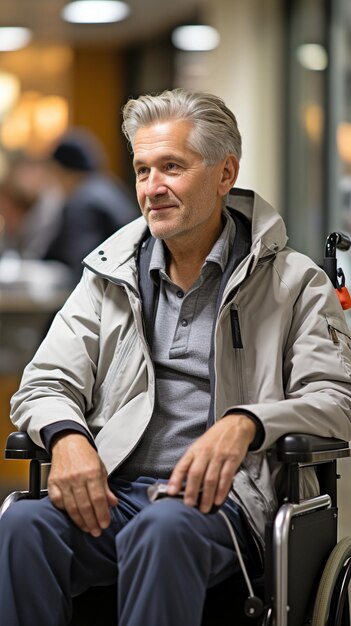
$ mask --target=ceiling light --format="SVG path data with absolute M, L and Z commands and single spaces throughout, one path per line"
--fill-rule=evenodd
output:
M 31 32 L 28 28 L 20 27 L 0 27 L 0 51 L 13 51 L 25 47 L 30 41 L 32 36 Z
M 306 69 L 316 71 L 322 71 L 326 69 L 328 65 L 328 56 L 326 50 L 322 45 L 318 44 L 304 44 L 299 46 L 296 52 L 297 58 L 300 64 Z
M 84 23 L 89 24 L 117 22 L 126 18 L 130 12 L 130 8 L 126 3 L 119 0 L 73 0 L 64 7 L 62 12 L 62 16 L 65 21 L 76 23 Z
M 219 44 L 220 40 L 220 36 L 217 30 L 211 26 L 201 25 L 189 25 L 178 27 L 172 32 L 172 43 L 179 49 L 189 51 L 205 51 L 215 49 Z

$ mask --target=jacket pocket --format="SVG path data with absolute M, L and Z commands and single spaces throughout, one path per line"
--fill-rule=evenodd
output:
M 343 364 L 349 376 L 351 376 L 351 334 L 346 322 L 344 319 L 335 316 L 325 315 L 326 319 L 329 337 L 337 349 L 339 357 Z

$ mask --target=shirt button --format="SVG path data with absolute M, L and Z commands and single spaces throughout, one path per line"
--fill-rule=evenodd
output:
M 188 321 L 186 319 L 182 319 L 181 324 L 184 328 L 185 327 L 188 325 Z
M 182 290 L 178 290 L 177 293 L 177 297 L 179 298 L 183 298 L 184 296 L 184 292 Z

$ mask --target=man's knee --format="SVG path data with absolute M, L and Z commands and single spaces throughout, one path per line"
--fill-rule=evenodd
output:
M 199 530 L 196 518 L 200 516 L 199 512 L 192 509 L 186 506 L 181 502 L 176 500 L 164 500 L 146 507 L 128 523 L 124 529 L 118 534 L 117 538 L 118 546 L 127 549 L 133 545 L 134 546 L 140 541 L 144 547 L 149 549 L 157 546 L 157 550 L 164 548 L 169 550 L 172 545 L 173 551 L 185 543 L 189 546 L 189 542 L 196 542 L 196 536 L 201 542 L 201 533 Z
M 18 501 L 8 508 L 0 520 L 0 535 L 3 539 L 12 537 L 19 541 L 28 540 L 32 536 L 33 532 L 38 532 L 40 528 L 46 527 L 48 529 L 57 530 L 57 521 L 60 517 L 64 517 L 64 514 L 53 506 L 49 499 L 35 500 L 27 499 Z
M 23 500 L 15 503 L 7 509 L 7 510 L 3 515 L 0 521 L 0 532 L 13 535 L 22 534 L 31 524 L 32 520 L 36 518 L 38 514 L 36 503 L 36 501 L 28 500 Z

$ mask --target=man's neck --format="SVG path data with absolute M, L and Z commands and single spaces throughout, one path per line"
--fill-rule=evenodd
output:
M 206 258 L 223 230 L 223 223 L 221 222 L 216 232 L 213 232 L 212 237 L 205 240 L 201 240 L 198 235 L 195 241 L 179 242 L 165 242 L 166 249 L 167 271 L 168 275 L 174 283 L 180 287 L 186 293 L 200 276 L 201 270 Z
M 206 257 L 197 258 L 189 257 L 182 259 L 171 258 L 167 272 L 172 281 L 177 285 L 185 292 L 187 292 L 200 276 L 202 266 Z

